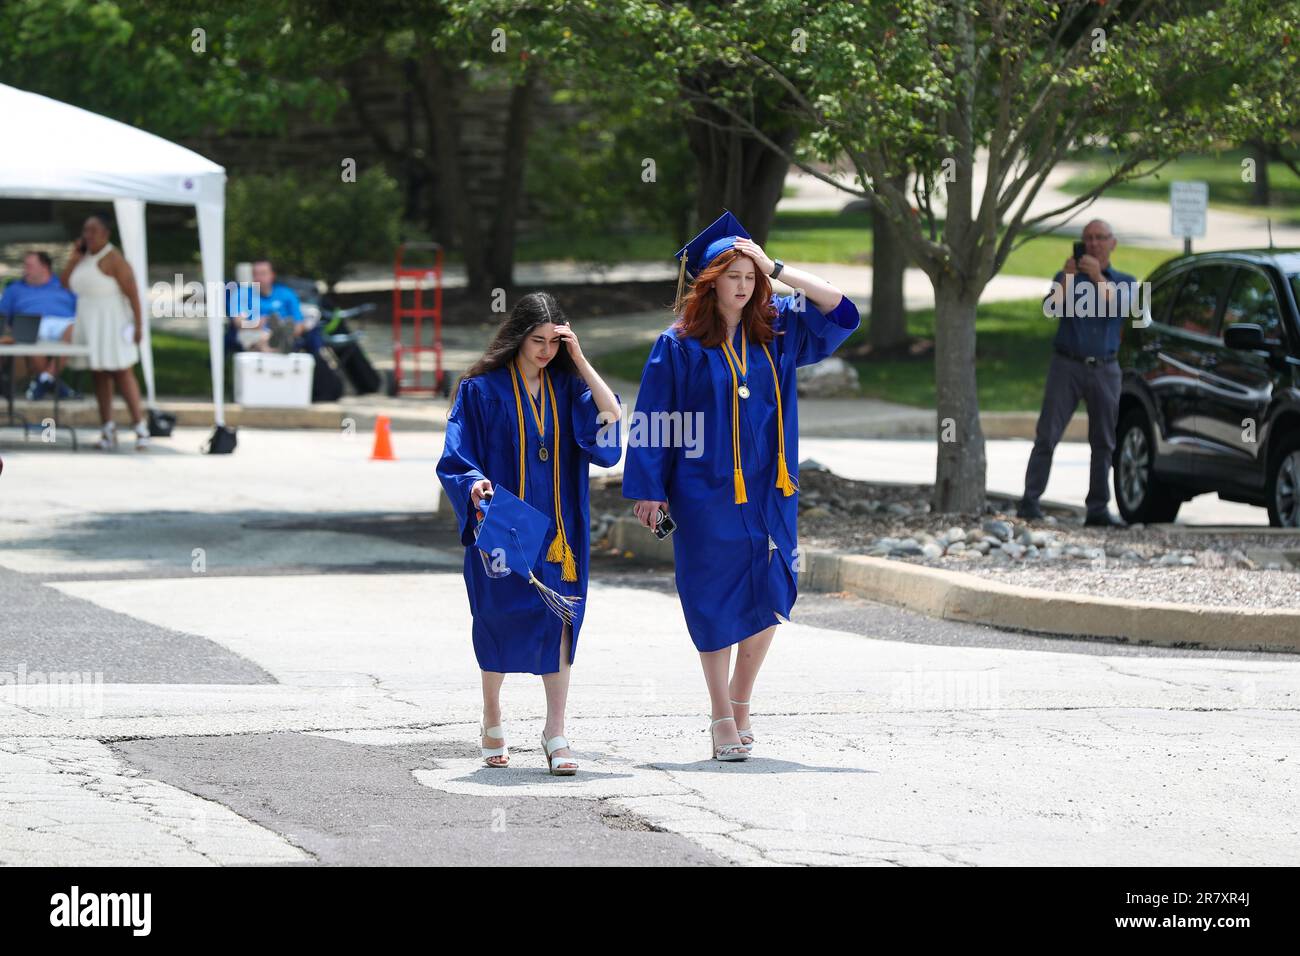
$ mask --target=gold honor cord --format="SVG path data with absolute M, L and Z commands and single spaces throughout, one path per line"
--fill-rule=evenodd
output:
M 738 359 L 733 363 L 734 348 L 732 349 L 728 340 L 724 337 L 723 346 L 723 353 L 731 375 L 732 382 L 731 399 L 732 407 L 731 420 L 733 463 L 734 504 L 742 504 L 748 501 L 741 461 L 739 426 L 739 389 L 737 371 Z M 742 326 L 742 347 L 745 347 L 745 334 Z
M 739 419 L 739 397 L 748 397 L 748 390 L 742 393 L 738 384 L 737 365 L 743 375 L 746 366 L 736 354 L 729 341 L 724 339 L 723 351 L 732 379 L 732 435 L 734 502 L 739 505 L 748 502 L 741 461 Z M 766 343 L 760 343 L 767 358 L 772 371 L 778 422 L 777 449 L 777 473 L 775 485 L 786 497 L 798 491 L 798 487 L 789 474 L 785 453 L 783 411 L 779 377 L 775 364 Z M 747 350 L 747 337 L 742 326 L 742 350 Z
M 546 370 L 540 370 L 541 385 L 541 398 L 544 404 L 549 389 L 553 428 L 553 445 L 552 465 L 553 475 L 553 499 L 557 531 L 548 550 L 547 560 L 562 565 L 562 579 L 571 582 L 577 581 L 576 559 L 564 530 L 560 485 L 559 425 L 557 405 L 553 388 Z M 524 500 L 525 472 L 525 431 L 523 407 L 516 370 L 512 363 L 510 370 L 516 406 L 520 445 L 519 467 L 520 471 L 520 499 Z M 533 400 L 529 394 L 530 407 Z M 518 378 L 524 378 L 521 371 Z

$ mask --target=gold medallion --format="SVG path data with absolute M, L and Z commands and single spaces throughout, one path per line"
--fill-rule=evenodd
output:
M 548 451 L 544 446 L 538 448 L 538 454 L 541 461 L 546 462 L 549 456 Z
M 738 394 L 740 398 L 747 399 L 750 395 L 750 391 L 747 385 L 743 384 L 738 387 Z

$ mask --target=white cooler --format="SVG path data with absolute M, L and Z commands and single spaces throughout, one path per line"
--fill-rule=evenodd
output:
M 253 407 L 306 407 L 310 405 L 315 360 L 309 353 L 275 353 L 239 352 L 234 355 L 234 400 L 238 405 Z

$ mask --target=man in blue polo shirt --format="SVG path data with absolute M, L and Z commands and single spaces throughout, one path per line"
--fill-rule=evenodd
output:
M 245 348 L 257 351 L 274 351 L 271 341 L 272 331 L 271 319 L 291 324 L 294 350 L 315 353 L 321 348 L 320 331 L 314 326 L 309 328 L 304 319 L 299 298 L 290 286 L 278 282 L 271 262 L 265 258 L 252 262 L 252 276 L 257 288 L 257 296 L 252 295 L 250 290 L 240 289 L 237 297 L 228 302 L 227 311 L 231 321 L 226 333 L 226 344 L 229 351 L 239 351 Z M 240 339 L 239 330 L 257 329 L 260 334 L 246 346 Z
M 1122 526 L 1109 512 L 1111 463 L 1114 450 L 1121 377 L 1116 355 L 1127 310 L 1124 304 L 1135 301 L 1135 277 L 1111 267 L 1110 257 L 1117 243 L 1111 227 L 1104 220 L 1092 220 L 1083 229 L 1084 256 L 1069 258 L 1054 278 L 1052 289 L 1044 301 L 1045 315 L 1060 318 L 1045 386 L 1045 395 L 1026 472 L 1024 493 L 1017 514 L 1024 519 L 1042 518 L 1039 501 L 1048 481 L 1054 451 L 1081 398 L 1086 404 L 1089 423 L 1088 437 L 1091 448 L 1090 484 L 1086 500 L 1086 525 Z
M 38 335 L 38 341 L 71 341 L 73 324 L 76 311 L 76 298 L 53 273 L 51 256 L 42 251 L 32 251 L 25 254 L 22 279 L 10 284 L 0 296 L 0 325 L 8 326 L 16 315 L 37 315 L 42 317 Z M 43 356 L 25 357 L 28 372 L 34 376 L 27 390 L 26 397 L 34 401 L 46 397 L 55 388 L 55 375 L 66 365 L 67 358 L 54 360 L 54 374 L 50 369 L 52 361 Z M 79 394 L 59 381 L 59 398 L 79 398 Z

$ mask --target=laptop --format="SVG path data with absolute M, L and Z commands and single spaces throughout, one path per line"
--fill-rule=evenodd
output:
M 16 314 L 10 322 L 10 332 L 16 344 L 33 344 L 37 342 L 42 316 L 30 314 Z

